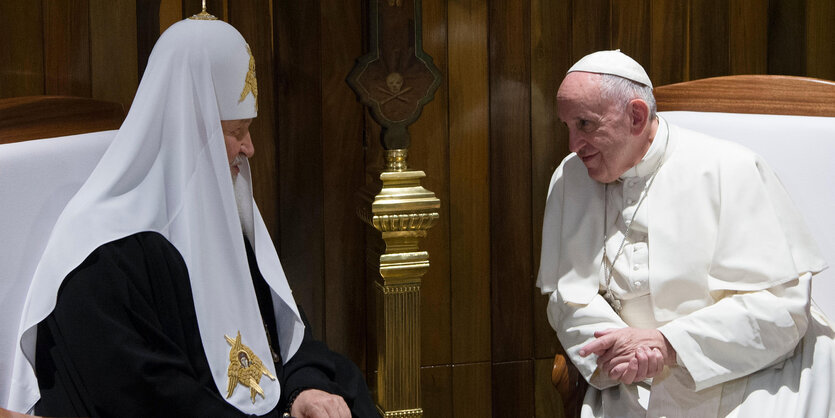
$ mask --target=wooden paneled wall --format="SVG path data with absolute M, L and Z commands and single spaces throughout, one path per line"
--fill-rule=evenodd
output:
M 411 129 L 410 166 L 427 172 L 426 186 L 442 200 L 441 218 L 424 242 L 432 261 L 422 289 L 422 382 L 426 417 L 474 417 L 560 416 L 561 404 L 549 381 L 551 360 L 559 346 L 545 316 L 545 300 L 534 287 L 539 255 L 542 216 L 549 176 L 567 151 L 566 133 L 555 117 L 555 94 L 566 68 L 585 54 L 600 49 L 619 48 L 643 64 L 656 85 L 712 76 L 749 73 L 789 74 L 835 79 L 835 3 L 825 0 L 423 0 L 423 46 L 444 76 L 444 82 Z M 383 167 L 378 126 L 371 120 L 344 81 L 355 60 L 366 51 L 367 1 L 317 0 L 209 0 L 209 11 L 236 26 L 250 43 L 258 66 L 260 113 L 252 128 L 257 150 L 254 162 L 257 200 L 275 240 L 298 301 L 307 312 L 317 334 L 373 375 L 373 339 L 366 331 L 369 312 L 364 244 L 368 232 L 355 214 L 354 193 Z M 200 0 L 3 0 L 0 4 L 0 97 L 48 94 L 87 96 L 119 102 L 128 108 L 154 42 L 167 26 L 200 10 Z

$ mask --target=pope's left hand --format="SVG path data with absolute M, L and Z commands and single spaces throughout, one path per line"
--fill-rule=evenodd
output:
M 579 353 L 583 358 L 593 353 L 598 356 L 597 364 L 600 370 L 611 378 L 627 384 L 653 377 L 662 371 L 664 365 L 673 365 L 676 361 L 676 352 L 660 331 L 656 329 L 643 329 L 627 327 L 619 329 L 611 329 L 595 332 L 596 339 L 581 348 Z

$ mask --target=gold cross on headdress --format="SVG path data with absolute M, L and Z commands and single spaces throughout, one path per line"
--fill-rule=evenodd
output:
M 245 77 L 245 84 L 238 103 L 241 103 L 246 97 L 251 92 L 255 101 L 255 109 L 257 112 L 257 84 L 255 66 L 255 61 L 249 46 L 247 43 L 247 51 L 250 57 L 249 64 L 249 68 L 247 73 Z
M 189 19 L 196 20 L 219 20 L 214 16 L 208 13 L 206 7 L 206 0 L 202 0 L 202 11 L 198 14 L 189 17 Z

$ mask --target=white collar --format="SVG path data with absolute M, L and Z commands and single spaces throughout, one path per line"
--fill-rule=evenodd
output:
M 620 180 L 632 177 L 645 177 L 651 175 L 655 170 L 659 162 L 663 157 L 668 134 L 668 127 L 665 119 L 658 117 L 659 124 L 654 138 L 649 148 L 644 156 L 639 163 L 628 170 L 620 176 Z

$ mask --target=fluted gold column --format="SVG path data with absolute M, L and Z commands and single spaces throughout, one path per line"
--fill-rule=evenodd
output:
M 377 358 L 376 401 L 379 412 L 384 417 L 422 417 L 420 382 L 420 289 L 422 277 L 430 266 L 428 252 L 419 250 L 419 241 L 437 221 L 440 202 L 432 192 L 421 186 L 421 180 L 426 174 L 422 171 L 407 170 L 405 149 L 387 151 L 387 169 L 379 175 L 379 182 L 361 191 L 360 217 L 380 233 L 381 245 L 369 246 L 368 263 L 374 278 L 374 289 L 376 304 L 376 330 Z

